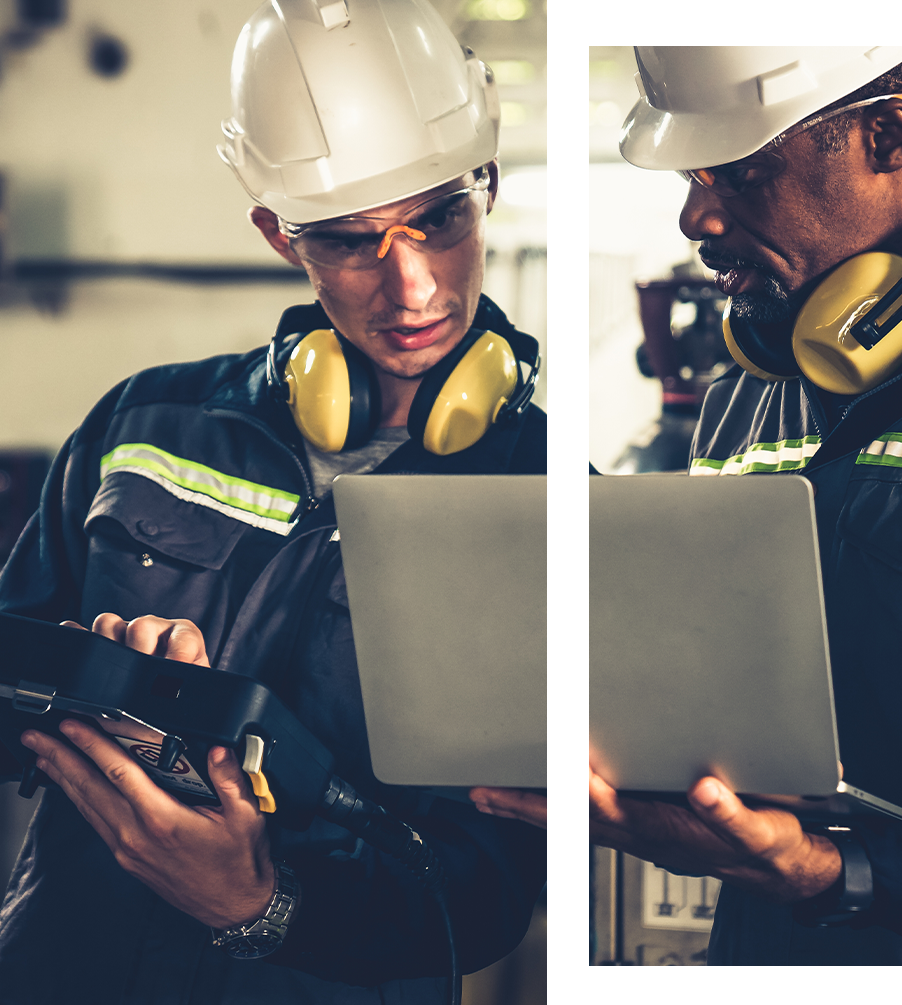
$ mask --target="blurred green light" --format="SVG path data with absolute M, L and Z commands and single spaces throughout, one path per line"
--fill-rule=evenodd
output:
M 529 83 L 535 78 L 535 65 L 527 60 L 494 60 L 490 63 L 498 85 L 517 85 Z
M 528 16 L 530 12 L 530 0 L 469 0 L 466 10 L 467 17 L 472 20 L 493 21 L 513 21 L 522 19 Z
M 519 102 L 510 102 L 500 101 L 501 125 L 504 127 L 513 127 L 521 125 L 529 119 L 529 112 L 526 105 Z

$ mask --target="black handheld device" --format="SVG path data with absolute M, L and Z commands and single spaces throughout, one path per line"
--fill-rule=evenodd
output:
M 461 984 L 450 917 L 445 897 L 446 874 L 428 846 L 410 827 L 365 798 L 333 773 L 333 757 L 266 685 L 248 676 L 143 654 L 95 633 L 0 612 L 0 740 L 24 768 L 19 793 L 28 797 L 49 780 L 36 767 L 34 753 L 18 739 L 28 727 L 49 733 L 69 743 L 57 728 L 64 718 L 75 717 L 90 721 L 114 738 L 162 788 L 187 804 L 219 804 L 207 771 L 207 752 L 212 745 L 228 746 L 237 752 L 263 812 L 277 813 L 279 825 L 298 830 L 306 829 L 316 814 L 331 820 L 403 863 L 436 899 L 446 924 L 451 958 L 450 1003 L 460 1003 Z
M 251 677 L 143 654 L 92 632 L 0 613 L 0 700 L 0 729 L 0 739 L 24 768 L 20 794 L 29 796 L 48 779 L 34 767 L 34 753 L 20 744 L 19 735 L 29 727 L 63 738 L 57 727 L 66 716 L 92 721 L 131 753 L 155 782 L 183 802 L 219 804 L 207 772 L 207 752 L 214 744 L 234 749 L 265 812 L 278 812 L 280 824 L 298 830 L 308 826 L 330 784 L 334 758 L 267 686 Z

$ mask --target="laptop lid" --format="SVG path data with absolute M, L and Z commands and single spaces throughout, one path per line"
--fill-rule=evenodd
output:
M 408 785 L 545 787 L 546 774 L 546 477 L 529 475 L 368 475 L 340 475 L 333 488 L 373 770 L 382 782 Z
M 811 483 L 799 476 L 711 478 L 666 474 L 590 478 L 590 737 L 601 772 L 616 789 L 680 793 L 710 772 L 739 792 L 820 796 L 835 793 L 839 779 L 837 740 Z

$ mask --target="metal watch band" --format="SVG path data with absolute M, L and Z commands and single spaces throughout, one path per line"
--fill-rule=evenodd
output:
M 276 888 L 267 909 L 261 917 L 250 923 L 221 930 L 213 930 L 213 944 L 224 949 L 235 958 L 256 958 L 270 954 L 281 946 L 298 902 L 299 888 L 295 873 L 283 862 L 277 860 L 274 864 L 276 872 Z
M 840 878 L 832 887 L 815 897 L 796 905 L 793 911 L 794 920 L 808 927 L 830 927 L 848 924 L 870 908 L 874 899 L 872 868 L 863 844 L 858 836 L 850 829 L 840 830 L 833 828 L 820 832 L 836 845 L 841 855 L 842 867 Z

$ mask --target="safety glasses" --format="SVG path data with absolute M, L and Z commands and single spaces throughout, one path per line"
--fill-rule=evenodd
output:
M 472 232 L 486 211 L 489 179 L 488 171 L 484 168 L 482 174 L 473 185 L 428 199 L 415 207 L 386 230 L 386 220 L 363 216 L 355 216 L 308 224 L 298 225 L 279 219 L 280 230 L 297 256 L 325 268 L 348 270 L 366 270 L 375 268 L 388 253 L 393 239 L 403 237 L 417 250 L 427 254 L 449 250 Z
M 785 158 L 778 148 L 791 138 L 819 124 L 843 113 L 891 98 L 902 96 L 897 94 L 886 94 L 873 97 L 831 110 L 818 113 L 814 116 L 795 125 L 777 136 L 753 154 L 736 161 L 713 167 L 694 170 L 685 170 L 676 172 L 687 181 L 694 181 L 718 195 L 728 198 L 740 195 L 776 177 L 785 167 Z

